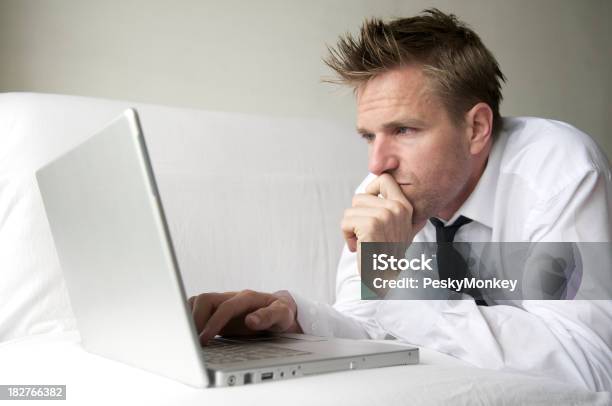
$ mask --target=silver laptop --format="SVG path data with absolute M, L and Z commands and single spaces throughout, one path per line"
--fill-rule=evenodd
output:
M 112 123 L 80 145 L 39 170 L 36 175 L 80 333 L 83 347 L 90 352 L 166 376 L 196 387 L 240 385 L 293 378 L 327 372 L 418 363 L 418 349 L 401 345 L 342 339 L 334 339 L 294 334 L 281 334 L 240 339 L 217 337 L 204 347 L 200 345 L 191 314 L 137 113 L 134 109 L 128 109 Z

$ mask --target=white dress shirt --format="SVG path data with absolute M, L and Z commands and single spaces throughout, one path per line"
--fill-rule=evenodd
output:
M 349 251 L 345 245 L 338 267 L 336 286 L 336 301 L 333 306 L 308 300 L 292 292 L 298 306 L 298 322 L 306 334 L 352 338 L 382 339 L 390 335 L 402 341 L 452 355 L 479 367 L 548 376 L 590 389 L 612 391 L 612 300 L 545 301 L 541 300 L 510 301 L 489 306 L 479 306 L 471 300 L 361 300 L 361 283 L 356 263 L 356 254 Z M 485 169 L 474 191 L 447 223 L 451 225 L 460 214 L 474 220 L 458 230 L 454 241 L 475 242 L 612 242 L 612 177 L 609 162 L 591 138 L 568 124 L 546 119 L 521 117 L 503 119 L 503 129 L 495 140 Z M 434 226 L 429 222 L 415 237 L 414 241 L 436 241 Z M 365 186 L 376 176 L 369 174 L 355 193 L 363 193 Z M 608 262 L 607 276 L 612 279 L 612 263 Z

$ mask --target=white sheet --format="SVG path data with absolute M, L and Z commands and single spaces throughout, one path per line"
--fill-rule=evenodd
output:
M 195 389 L 162 377 L 87 353 L 78 346 L 79 336 L 75 331 L 34 336 L 0 344 L 0 384 L 67 384 L 67 404 L 82 405 L 134 404 L 159 405 L 247 405 L 264 403 L 268 405 L 334 405 L 345 404 L 354 406 L 393 405 L 515 405 L 536 404 L 559 405 L 609 405 L 612 401 L 609 393 L 593 393 L 571 387 L 548 379 L 477 369 L 445 355 L 421 348 L 421 365 L 415 365 L 335 373 L 271 383 L 229 388 Z

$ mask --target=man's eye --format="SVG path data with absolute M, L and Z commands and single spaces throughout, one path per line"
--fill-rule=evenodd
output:
M 375 135 L 370 133 L 362 133 L 361 136 L 364 139 L 369 143 L 373 141 L 375 137 Z
M 407 134 L 413 132 L 414 129 L 409 127 L 398 127 L 397 130 L 397 134 Z

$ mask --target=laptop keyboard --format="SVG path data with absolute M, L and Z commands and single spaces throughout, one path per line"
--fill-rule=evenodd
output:
M 231 342 L 214 339 L 209 341 L 208 345 L 203 347 L 204 359 L 207 362 L 218 364 L 275 358 L 297 356 L 310 354 L 310 352 L 303 351 L 286 348 L 247 342 Z

